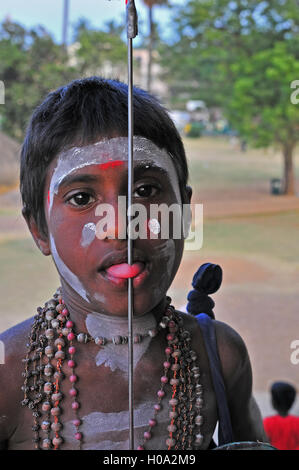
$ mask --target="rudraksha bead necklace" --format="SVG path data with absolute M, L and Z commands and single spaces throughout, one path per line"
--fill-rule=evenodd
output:
M 68 377 L 70 384 L 69 394 L 72 400 L 74 436 L 78 443 L 78 449 L 82 448 L 84 436 L 81 430 L 82 422 L 79 415 L 80 404 L 76 370 L 76 350 L 75 341 L 82 343 L 94 342 L 102 348 L 109 343 L 119 345 L 128 343 L 128 336 L 117 336 L 113 338 L 93 337 L 85 333 L 75 333 L 75 326 L 63 301 L 60 287 L 51 300 L 45 303 L 44 308 L 38 308 L 30 333 L 27 354 L 24 360 L 25 365 L 23 390 L 25 399 L 20 403 L 33 411 L 33 440 L 35 449 L 59 449 L 63 443 L 62 431 L 63 427 L 61 420 L 63 396 L 61 390 L 62 381 L 65 377 L 61 369 L 66 359 L 69 372 Z M 200 376 L 196 353 L 190 349 L 191 336 L 189 332 L 183 328 L 183 321 L 170 304 L 171 300 L 168 296 L 166 310 L 157 328 L 150 330 L 144 335 L 134 334 L 134 342 L 138 343 L 146 336 L 154 337 L 163 329 L 166 333 L 167 346 L 165 350 L 165 359 L 159 388 L 157 392 L 157 400 L 153 410 L 153 417 L 149 420 L 148 427 L 143 436 L 143 442 L 136 448 L 143 451 L 154 434 L 154 430 L 158 423 L 159 413 L 168 395 L 169 416 L 168 435 L 165 444 L 167 450 L 192 450 L 200 448 L 203 438 L 201 433 L 202 421 L 203 391 L 199 380 Z

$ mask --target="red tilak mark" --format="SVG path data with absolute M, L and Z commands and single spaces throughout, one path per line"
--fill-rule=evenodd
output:
M 50 191 L 48 191 L 47 202 L 49 206 L 50 203 Z
M 123 165 L 124 163 L 123 161 L 117 160 L 116 161 L 112 161 L 101 164 L 99 166 L 101 170 L 105 170 L 109 168 L 112 168 Z

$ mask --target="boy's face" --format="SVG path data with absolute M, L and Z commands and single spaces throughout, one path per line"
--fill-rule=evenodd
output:
M 120 316 L 127 315 L 128 276 L 133 278 L 134 296 L 134 315 L 140 315 L 150 310 L 158 304 L 165 295 L 178 269 L 183 252 L 184 240 L 182 234 L 179 238 L 173 236 L 174 217 L 168 217 L 170 235 L 166 237 L 161 234 L 162 225 L 161 212 L 155 212 L 155 207 L 163 204 L 168 207 L 174 204 L 179 208 L 182 204 L 176 170 L 170 156 L 145 138 L 134 137 L 134 165 L 133 204 L 139 204 L 138 212 L 132 213 L 134 234 L 133 249 L 133 264 L 130 268 L 127 263 L 127 219 L 126 212 L 128 177 L 127 138 L 117 137 L 84 147 L 71 149 L 58 155 L 49 168 L 45 190 L 45 208 L 48 227 L 48 245 L 61 278 L 64 288 L 84 307 L 107 314 Z

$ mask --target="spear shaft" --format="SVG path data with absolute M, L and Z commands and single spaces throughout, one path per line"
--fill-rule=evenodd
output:
M 134 125 L 133 106 L 133 39 L 138 34 L 137 25 L 137 14 L 134 0 L 126 0 L 127 41 L 128 53 L 128 211 L 127 215 L 128 237 L 128 264 L 133 265 L 133 240 L 130 231 L 131 212 L 133 188 L 133 174 L 134 170 L 133 149 Z M 128 278 L 128 348 L 129 352 L 128 365 L 129 389 L 129 446 L 130 450 L 134 450 L 134 397 L 133 374 L 133 286 L 133 278 Z

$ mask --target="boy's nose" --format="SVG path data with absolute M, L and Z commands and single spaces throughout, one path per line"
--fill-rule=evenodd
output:
M 127 240 L 127 222 L 126 201 L 126 197 L 120 197 L 116 203 L 108 203 L 100 204 L 97 206 L 95 215 L 100 217 L 100 219 L 96 225 L 96 234 L 97 238 L 104 240 L 105 239 L 110 239 Z

